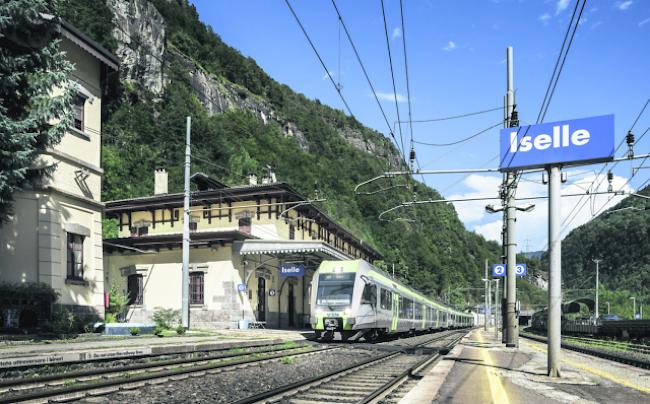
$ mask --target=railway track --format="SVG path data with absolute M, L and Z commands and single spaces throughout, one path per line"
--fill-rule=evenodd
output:
M 224 371 L 291 356 L 307 355 L 340 348 L 327 346 L 319 349 L 305 344 L 276 346 L 249 352 L 214 355 L 200 357 L 163 360 L 118 367 L 92 369 L 27 378 L 19 378 L 0 381 L 0 403 L 29 402 L 46 402 L 78 399 L 86 397 L 110 394 L 130 385 L 163 382 L 177 378 L 199 373 Z
M 392 391 L 408 380 L 419 377 L 418 372 L 433 363 L 441 357 L 441 351 L 447 351 L 454 345 L 466 334 L 468 330 L 446 332 L 416 343 L 403 343 L 401 352 L 390 352 L 346 368 L 284 386 L 239 400 L 233 404 L 246 404 L 259 402 L 280 403 L 311 404 L 335 401 L 339 403 L 367 403 L 383 399 Z M 416 354 L 407 352 L 414 348 L 431 348 L 434 345 L 437 352 Z
M 588 338 L 572 337 L 563 336 L 561 344 L 563 348 L 613 361 L 618 362 L 645 369 L 650 369 L 650 347 L 646 346 L 615 341 L 605 341 Z M 520 333 L 521 336 L 532 340 L 547 343 L 546 337 L 541 336 L 528 333 Z

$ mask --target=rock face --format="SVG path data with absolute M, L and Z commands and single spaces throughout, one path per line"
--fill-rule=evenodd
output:
M 119 44 L 116 53 L 120 60 L 120 78 L 125 83 L 130 83 L 138 91 L 146 90 L 156 97 L 161 96 L 167 81 L 164 67 L 178 62 L 188 74 L 189 82 L 201 102 L 207 110 L 209 115 L 219 114 L 232 109 L 248 110 L 254 113 L 266 124 L 276 122 L 286 135 L 293 138 L 303 150 L 309 150 L 309 144 L 303 133 L 295 123 L 289 121 L 275 112 L 267 100 L 252 93 L 246 89 L 221 77 L 214 76 L 204 70 L 190 58 L 166 43 L 166 27 L 164 19 L 155 7 L 148 0 L 112 0 L 107 3 L 114 14 L 116 27 L 113 34 Z M 387 158 L 394 166 L 398 166 L 400 157 L 387 139 L 383 141 L 369 140 L 359 129 L 343 128 L 338 131 L 343 138 L 357 149 L 368 153 Z
M 162 16 L 152 4 L 145 0 L 114 0 L 107 3 L 114 15 L 116 27 L 113 34 L 119 44 L 116 53 L 120 60 L 120 77 L 123 82 L 130 82 L 147 90 L 156 95 L 160 95 L 164 88 L 164 78 L 163 71 L 166 42 L 165 31 L 165 22 Z

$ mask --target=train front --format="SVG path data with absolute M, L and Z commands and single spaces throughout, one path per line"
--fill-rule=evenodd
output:
M 318 271 L 312 282 L 311 309 L 311 325 L 318 337 L 347 339 L 354 331 L 355 318 L 352 316 L 353 296 L 354 287 L 357 275 L 355 261 L 323 261 Z

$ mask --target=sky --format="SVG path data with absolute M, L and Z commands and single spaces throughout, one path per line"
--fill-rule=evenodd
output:
M 337 0 L 336 4 L 349 31 L 391 125 L 398 119 L 394 103 L 397 98 L 401 120 L 408 120 L 408 101 L 403 46 L 405 37 L 412 120 L 427 120 L 502 107 L 506 84 L 506 48 L 512 45 L 514 53 L 514 83 L 517 107 L 522 124 L 535 123 L 575 5 L 574 0 L 476 0 L 472 1 L 404 0 L 404 33 L 401 28 L 399 0 L 384 0 L 397 92 L 393 92 L 380 0 Z M 615 114 L 616 145 L 622 140 L 650 96 L 650 0 L 588 0 L 546 117 L 546 122 L 608 114 Z M 309 97 L 340 109 L 344 107 L 332 83 L 283 0 L 191 0 L 201 17 L 224 41 L 255 61 L 274 79 Z M 289 0 L 323 59 L 332 78 L 339 84 L 352 112 L 359 121 L 387 136 L 390 132 L 342 29 L 331 0 Z M 493 168 L 499 165 L 499 126 L 465 142 L 448 148 L 414 144 L 421 169 L 446 169 Z M 445 143 L 456 141 L 499 123 L 504 115 L 502 109 L 461 119 L 412 124 L 413 139 L 418 142 Z M 423 180 L 447 198 L 496 197 L 501 174 L 481 174 L 427 175 Z M 518 213 L 517 240 L 519 252 L 547 249 L 547 202 L 537 199 L 532 213 Z M 575 197 L 562 198 L 563 234 L 588 221 L 596 214 L 619 201 L 621 196 L 600 195 L 582 199 Z M 485 205 L 497 201 L 455 202 L 455 207 L 466 228 L 500 242 L 501 215 L 485 213 Z M 594 181 L 602 183 L 598 190 L 607 190 L 606 171 L 597 177 L 602 164 L 566 169 L 567 181 L 562 187 L 563 194 L 583 193 Z M 650 170 L 641 170 L 628 182 L 634 167 L 643 161 L 623 162 L 614 167 L 613 189 L 634 190 L 650 178 Z M 547 186 L 542 184 L 542 172 L 523 176 L 517 191 L 517 197 L 547 195 Z M 650 126 L 650 105 L 633 128 L 637 138 Z M 636 154 L 650 153 L 650 136 L 646 136 L 635 147 Z M 406 123 L 402 128 L 403 141 L 408 149 L 410 130 Z

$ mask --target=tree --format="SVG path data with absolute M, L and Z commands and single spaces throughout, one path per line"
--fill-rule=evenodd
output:
M 58 142 L 69 127 L 71 120 L 71 105 L 74 89 L 67 78 L 72 68 L 60 48 L 56 20 L 51 13 L 53 3 L 43 0 L 10 0 L 0 3 L 0 223 L 7 221 L 12 210 L 14 193 L 38 184 L 53 168 L 37 161 L 40 154 Z

